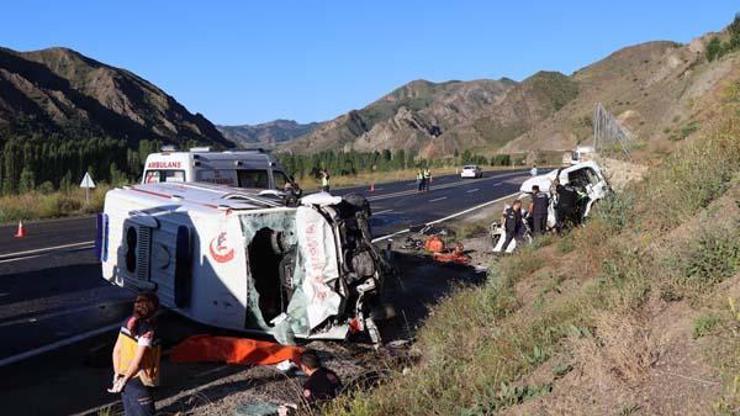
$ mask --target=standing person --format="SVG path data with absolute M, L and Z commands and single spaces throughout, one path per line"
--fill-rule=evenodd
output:
M 425 186 L 425 184 L 423 172 L 421 168 L 420 167 L 417 171 L 416 180 L 417 178 L 417 191 L 420 192 L 424 190 Z
M 538 185 L 534 185 L 532 188 L 532 201 L 529 205 L 529 209 L 528 210 L 533 219 L 533 231 L 534 235 L 540 235 L 545 233 L 547 225 L 548 210 L 549 204 L 549 198 L 547 194 L 541 191 Z
M 429 189 L 432 178 L 430 170 L 428 167 L 425 167 L 423 171 L 424 185 L 424 189 L 425 191 L 429 191 Z
M 122 324 L 112 355 L 114 374 L 113 387 L 107 391 L 114 393 L 121 393 L 125 416 L 155 415 L 155 403 L 152 394 L 153 387 L 158 386 L 161 350 L 156 334 L 154 318 L 160 302 L 154 293 L 142 293 L 136 297 L 133 308 L 133 314 Z
M 531 176 L 537 176 L 538 172 L 538 170 L 536 164 L 533 164 L 533 166 L 530 171 Z
M 504 211 L 502 217 L 502 223 L 504 226 L 506 234 L 504 243 L 501 249 L 507 253 L 511 253 L 515 247 L 508 248 L 514 238 L 518 240 L 523 230 L 521 204 L 522 206 L 521 200 L 518 199 L 513 202 L 511 207 L 507 207 Z
M 577 190 L 569 183 L 562 185 L 558 181 L 556 185 L 556 191 L 558 199 L 556 209 L 557 225 L 558 231 L 571 226 L 578 225 L 580 222 L 578 204 L 579 195 Z
M 320 173 L 321 175 L 321 187 L 322 191 L 327 192 L 331 191 L 330 190 L 329 179 L 330 177 L 327 169 L 322 169 Z

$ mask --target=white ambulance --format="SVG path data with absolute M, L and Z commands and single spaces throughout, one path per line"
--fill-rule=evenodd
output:
M 209 147 L 202 147 L 192 148 L 187 152 L 178 152 L 171 146 L 162 147 L 161 152 L 148 155 L 144 167 L 141 183 L 184 182 L 203 182 L 228 185 L 242 188 L 282 190 L 288 179 L 287 175 L 279 164 L 270 154 L 260 150 L 243 150 L 212 152 Z
M 368 222 L 370 211 L 366 200 L 359 196 L 337 197 L 322 193 L 305 196 L 297 208 L 284 206 L 279 198 L 267 197 L 246 189 L 201 183 L 152 183 L 113 189 L 106 194 L 104 212 L 98 218 L 97 248 L 104 279 L 118 286 L 157 293 L 163 305 L 198 322 L 227 329 L 265 333 L 274 336 L 279 342 L 290 343 L 295 338 L 343 339 L 351 332 L 366 330 L 376 343 L 380 340 L 378 330 L 369 313 L 377 309 L 382 282 L 391 269 L 372 244 Z

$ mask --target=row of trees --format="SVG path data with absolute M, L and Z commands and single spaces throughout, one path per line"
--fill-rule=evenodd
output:
M 0 159 L 0 193 L 5 195 L 33 191 L 51 192 L 56 189 L 66 190 L 77 185 L 86 172 L 90 172 L 96 181 L 118 184 L 134 181 L 140 178 L 146 156 L 160 150 L 162 143 L 157 140 L 141 140 L 134 149 L 124 140 L 94 137 L 71 140 L 62 136 L 29 136 L 0 137 L 0 148 L 2 152 Z M 387 171 L 425 167 L 435 168 L 468 164 L 507 166 L 513 162 L 509 155 L 497 155 L 490 158 L 467 151 L 456 153 L 453 157 L 437 159 L 421 159 L 403 149 L 393 151 L 387 150 L 368 152 L 340 152 L 326 151 L 309 155 L 279 154 L 278 157 L 287 171 L 298 177 L 317 176 L 320 169 L 327 169 L 334 175 L 355 175 L 362 172 Z M 189 142 L 186 146 L 197 145 Z
M 99 138 L 95 137 L 72 140 L 53 135 L 47 137 L 27 136 L 1 137 L 0 142 L 2 153 L 0 160 L 0 193 L 7 194 L 23 193 L 38 189 L 45 192 L 61 189 L 65 190 L 77 185 L 86 171 L 91 173 L 96 180 L 111 183 L 124 183 L 135 179 L 141 175 L 144 160 L 148 154 L 159 149 L 162 144 L 157 141 L 141 140 L 137 149 L 131 149 L 125 141 L 108 138 Z
M 454 157 L 435 159 L 416 158 L 414 154 L 403 149 L 392 151 L 386 149 L 382 151 L 366 152 L 342 152 L 326 151 L 308 155 L 283 153 L 278 155 L 279 160 L 286 170 L 297 177 L 302 178 L 308 176 L 318 177 L 320 169 L 327 169 L 334 175 L 346 176 L 366 172 L 379 172 L 426 167 L 436 168 L 448 166 L 457 166 L 465 164 L 472 164 L 498 166 L 508 166 L 512 164 L 512 159 L 510 155 L 496 155 L 490 158 L 465 150 L 461 155 L 456 151 Z

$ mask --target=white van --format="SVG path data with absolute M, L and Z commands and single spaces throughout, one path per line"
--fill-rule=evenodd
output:
M 289 179 L 279 164 L 270 154 L 260 150 L 248 150 L 213 152 L 207 147 L 192 148 L 187 152 L 177 152 L 173 147 L 164 147 L 160 153 L 153 153 L 148 156 L 145 163 L 141 184 L 169 182 L 203 182 L 228 185 L 242 188 L 281 190 Z
M 373 341 L 380 342 L 379 331 L 369 314 L 378 307 L 381 285 L 390 268 L 372 243 L 368 224 L 369 206 L 364 198 L 357 196 L 337 197 L 322 193 L 305 196 L 297 208 L 285 207 L 279 198 L 265 197 L 255 192 L 227 186 L 198 183 L 154 183 L 113 189 L 106 194 L 104 212 L 98 218 L 97 250 L 101 261 L 103 278 L 116 285 L 137 290 L 155 291 L 164 306 L 201 323 L 233 330 L 264 333 L 274 336 L 281 343 L 291 343 L 293 338 L 316 338 L 343 339 L 352 331 L 367 331 Z
M 533 177 L 522 183 L 520 190 L 523 194 L 531 194 L 533 185 L 538 185 L 540 190 L 547 193 L 552 191 L 552 186 L 556 178 L 561 185 L 570 184 L 578 189 L 588 198 L 582 212 L 583 219 L 588 216 L 594 204 L 599 200 L 605 197 L 611 190 L 606 178 L 598 164 L 594 161 L 588 161 L 551 171 L 546 174 Z M 548 227 L 554 227 L 556 222 L 555 213 L 555 198 L 551 198 L 551 201 L 548 218 Z

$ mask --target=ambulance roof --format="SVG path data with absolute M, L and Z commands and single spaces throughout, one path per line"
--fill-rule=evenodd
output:
M 280 197 L 274 194 L 264 194 L 260 195 L 260 191 L 221 185 L 201 183 L 152 183 L 150 184 L 132 185 L 117 189 L 111 192 L 122 198 L 131 198 L 151 207 L 167 205 L 172 210 L 177 210 L 181 208 L 207 211 L 220 210 L 253 210 L 285 207 Z
M 186 159 L 199 160 L 203 162 L 230 161 L 236 161 L 236 160 L 260 163 L 267 163 L 271 162 L 275 163 L 275 159 L 268 153 L 257 151 L 242 150 L 240 151 L 227 151 L 219 152 L 201 151 L 179 152 L 166 152 L 152 153 L 148 155 L 147 160 L 154 159 Z

